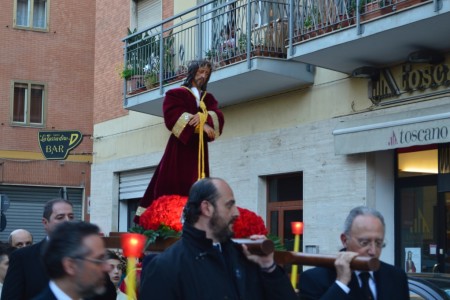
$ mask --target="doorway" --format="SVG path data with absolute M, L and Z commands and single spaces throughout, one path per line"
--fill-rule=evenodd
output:
M 397 230 L 396 257 L 406 272 L 433 272 L 450 273 L 450 260 L 448 256 L 450 252 L 450 192 L 439 192 L 438 185 L 438 162 L 438 150 L 436 146 L 427 146 L 418 148 L 398 149 L 397 161 L 396 202 L 397 212 Z

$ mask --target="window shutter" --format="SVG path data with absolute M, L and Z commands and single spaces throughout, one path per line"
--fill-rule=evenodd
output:
M 119 176 L 119 200 L 124 200 L 142 198 L 152 177 L 154 172 L 154 168 L 150 168 L 146 169 L 142 169 L 136 170 L 131 171 L 121 172 Z
M 140 31 L 162 21 L 162 4 L 161 0 L 143 0 L 137 2 L 137 30 Z
M 33 236 L 33 243 L 39 242 L 47 235 L 44 229 L 42 222 L 43 212 L 45 203 L 50 200 L 56 198 L 60 198 L 60 187 L 46 187 L 24 186 L 14 186 L 0 185 L 0 194 L 6 194 L 11 202 L 8 210 L 2 213 L 6 216 L 7 224 L 5 230 L 0 233 L 0 240 L 5 242 L 8 241 L 9 235 L 13 230 L 21 228 L 30 231 Z M 83 189 L 79 188 L 67 188 L 68 199 L 73 204 L 73 208 L 76 220 L 81 220 L 82 216 L 82 209 Z

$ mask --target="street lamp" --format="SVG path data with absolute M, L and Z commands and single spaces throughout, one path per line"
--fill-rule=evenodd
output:
M 303 222 L 291 222 L 291 228 L 292 232 L 294 235 L 294 247 L 293 251 L 295 252 L 299 252 L 300 240 L 300 235 L 303 234 L 303 229 L 304 225 Z M 294 289 L 296 289 L 297 280 L 298 272 L 298 265 L 294 264 L 293 263 L 291 270 L 291 283 Z

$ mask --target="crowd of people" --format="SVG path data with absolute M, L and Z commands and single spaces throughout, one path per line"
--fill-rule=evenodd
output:
M 393 299 L 400 300 L 409 299 L 407 278 L 404 270 L 382 262 L 378 271 L 362 272 L 351 268 L 351 261 L 357 256 L 380 257 L 384 245 L 385 225 L 383 216 L 376 210 L 363 206 L 352 209 L 344 223 L 344 230 L 340 237 L 343 247 L 336 260 L 333 268 L 316 267 L 301 273 L 299 284 L 299 291 L 295 290 L 284 269 L 275 260 L 274 253 L 259 255 L 251 253 L 246 246 L 233 242 L 233 226 L 239 215 L 233 191 L 224 179 L 209 177 L 207 143 L 215 140 L 222 132 L 224 121 L 223 116 L 214 97 L 205 90 L 212 71 L 208 61 L 194 61 L 189 67 L 189 74 L 183 86 L 168 92 L 164 104 L 164 114 L 166 125 L 172 133 L 162 159 L 140 204 L 142 213 L 155 198 L 166 193 L 189 196 L 183 211 L 183 226 L 181 238 L 162 253 L 156 254 L 152 253 L 142 258 L 142 269 L 138 275 L 137 286 L 132 289 L 133 299 L 171 300 L 234 299 L 282 300 L 299 299 L 370 299 L 374 300 Z M 116 300 L 130 299 L 130 293 L 125 294 L 127 284 L 125 262 L 119 253 L 106 249 L 98 225 L 75 220 L 72 202 L 58 198 L 49 201 L 44 205 L 42 223 L 48 237 L 34 243 L 31 233 L 24 229 L 18 229 L 11 232 L 8 243 L 0 243 L 0 279 L 1 299 L 8 300 Z M 265 236 L 252 236 L 251 239 L 265 239 Z

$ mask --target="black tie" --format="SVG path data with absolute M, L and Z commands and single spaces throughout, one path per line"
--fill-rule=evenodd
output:
M 363 292 L 364 296 L 364 300 L 365 299 L 373 300 L 374 298 L 369 285 L 369 280 L 370 274 L 367 272 L 361 272 L 359 275 L 362 282 L 361 288 Z

